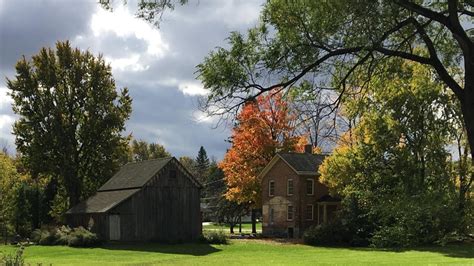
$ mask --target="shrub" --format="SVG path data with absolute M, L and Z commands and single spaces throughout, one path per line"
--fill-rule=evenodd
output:
M 31 233 L 30 237 L 31 241 L 35 243 L 39 243 L 40 239 L 41 239 L 42 229 L 36 229 Z
M 350 233 L 341 223 L 336 221 L 337 222 L 328 223 L 310 227 L 304 232 L 303 239 L 306 244 L 313 245 L 346 245 L 351 243 L 351 237 Z
M 24 246 L 21 245 L 15 254 L 10 254 L 3 256 L 4 257 L 0 259 L 0 265 L 11 266 L 23 266 L 24 264 L 24 260 L 23 256 L 24 250 Z
M 93 233 L 82 227 L 78 227 L 73 229 L 68 236 L 68 240 L 67 245 L 73 247 L 91 247 L 96 246 L 100 244 L 100 242 L 96 234 Z
M 413 244 L 413 240 L 409 236 L 404 228 L 400 226 L 391 226 L 389 227 L 383 227 L 375 232 L 371 239 L 371 246 L 379 248 L 398 248 L 407 247 Z
M 55 245 L 68 245 L 69 239 L 69 235 L 71 234 L 72 230 L 70 227 L 66 226 L 62 226 L 58 228 L 55 233 L 56 241 Z
M 228 244 L 228 237 L 226 233 L 222 230 L 214 230 L 210 231 L 205 231 L 201 237 L 201 241 L 206 243 L 213 244 Z
M 36 242 L 40 245 L 57 245 L 57 237 L 55 229 L 50 230 L 46 229 L 42 229 L 40 232 L 40 236 L 38 242 Z
M 62 226 L 58 228 L 44 228 L 35 230 L 31 235 L 32 241 L 37 243 L 40 245 L 67 245 L 73 247 L 89 247 L 96 246 L 100 244 L 100 242 L 96 234 L 93 233 L 82 227 L 72 229 L 67 226 Z
M 442 205 L 434 204 L 434 199 L 424 200 L 426 196 L 407 198 L 403 204 L 394 204 L 392 208 L 388 208 L 386 212 L 382 212 L 383 217 L 382 222 L 373 233 L 370 242 L 371 246 L 382 248 L 398 248 L 409 247 L 424 245 L 430 245 L 436 243 L 441 243 L 446 236 L 452 234 L 458 228 L 460 217 L 456 212 L 456 208 L 451 205 Z

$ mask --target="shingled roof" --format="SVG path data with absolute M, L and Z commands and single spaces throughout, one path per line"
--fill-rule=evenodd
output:
M 306 153 L 279 153 L 278 155 L 297 172 L 304 173 L 312 174 L 316 174 L 317 169 L 324 159 L 326 157 L 323 155 L 314 154 Z
M 107 211 L 111 209 L 120 203 L 127 199 L 141 189 L 125 189 L 127 190 L 108 191 L 104 191 L 96 193 L 95 195 L 89 198 L 85 201 L 80 203 L 67 211 L 67 214 L 78 213 L 102 213 Z
M 317 170 L 319 166 L 324 161 L 325 155 L 314 154 L 308 153 L 277 153 L 262 171 L 259 176 L 265 175 L 273 166 L 278 160 L 282 160 L 292 169 L 299 175 L 316 175 L 318 174 Z
M 155 174 L 169 162 L 174 158 L 170 157 L 168 158 L 163 158 L 144 161 L 140 162 L 130 163 L 123 166 L 121 168 L 118 172 L 101 187 L 100 187 L 98 191 L 106 191 L 123 189 L 136 188 L 140 188 L 146 184 Z

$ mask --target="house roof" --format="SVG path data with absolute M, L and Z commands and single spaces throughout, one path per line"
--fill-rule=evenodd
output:
M 106 212 L 125 200 L 141 189 L 125 189 L 127 190 L 106 191 L 98 192 L 93 196 L 82 202 L 70 209 L 66 212 L 67 214 L 88 213 L 101 213 Z
M 163 158 L 144 161 L 132 163 L 129 163 L 121 167 L 119 171 L 102 186 L 100 187 L 98 191 L 106 191 L 124 189 L 136 188 L 140 188 L 146 184 L 151 178 L 169 162 L 174 158 L 170 157 L 168 158 Z
M 325 157 L 324 155 L 305 153 L 280 153 L 276 154 L 282 159 L 299 174 L 306 174 L 313 175 L 317 174 L 317 170 L 320 164 L 321 164 Z
M 301 175 L 310 175 L 314 176 L 318 174 L 318 168 L 324 159 L 326 155 L 319 155 L 307 153 L 277 153 L 272 159 L 264 168 L 259 175 L 260 177 L 263 176 L 271 170 L 277 161 L 281 160 L 287 164 L 296 174 Z

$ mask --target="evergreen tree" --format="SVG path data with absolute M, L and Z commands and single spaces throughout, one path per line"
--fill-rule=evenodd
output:
M 198 180 L 203 184 L 207 183 L 208 176 L 210 163 L 207 153 L 203 146 L 201 146 L 198 152 L 198 155 L 195 160 L 196 166 L 196 171 Z

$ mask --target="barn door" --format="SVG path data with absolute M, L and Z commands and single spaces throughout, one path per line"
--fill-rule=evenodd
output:
M 112 240 L 120 240 L 120 216 L 118 215 L 109 215 L 109 239 Z

